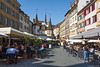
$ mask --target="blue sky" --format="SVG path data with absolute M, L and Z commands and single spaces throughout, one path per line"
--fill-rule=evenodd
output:
M 44 21 L 45 15 L 45 10 L 47 14 L 47 21 L 49 21 L 50 16 L 50 12 L 51 14 L 52 24 L 55 25 L 58 23 L 62 22 L 65 18 L 64 16 L 66 13 L 70 8 L 70 1 L 74 2 L 73 1 L 75 0 L 19 0 L 17 1 L 21 4 L 21 8 L 29 17 L 30 15 L 30 19 L 32 22 L 35 17 L 36 13 L 36 9 L 38 9 L 37 14 L 38 12 L 38 19 L 42 21 Z

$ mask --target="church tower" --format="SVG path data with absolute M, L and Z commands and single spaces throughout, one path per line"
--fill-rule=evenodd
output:
M 53 29 L 51 21 L 51 17 L 50 16 L 49 24 L 47 30 L 47 36 L 50 36 L 48 37 L 53 38 L 54 37 L 53 34 Z

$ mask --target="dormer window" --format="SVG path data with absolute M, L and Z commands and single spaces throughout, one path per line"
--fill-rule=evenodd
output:
M 86 4 L 90 3 L 88 2 L 90 1 L 86 1 Z
M 42 29 L 45 29 L 44 25 L 43 27 L 42 25 Z

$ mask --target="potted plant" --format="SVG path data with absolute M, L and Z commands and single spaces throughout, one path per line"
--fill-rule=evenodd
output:
M 25 46 L 24 44 L 25 50 L 24 51 L 23 58 L 26 59 L 28 58 L 28 54 L 26 53 L 28 44 L 30 43 L 30 37 L 26 36 L 24 38 L 25 42 Z

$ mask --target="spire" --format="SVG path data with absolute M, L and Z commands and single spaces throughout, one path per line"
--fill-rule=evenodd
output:
M 45 14 L 45 23 L 47 23 L 46 15 L 46 11 Z
M 37 12 L 36 10 L 36 14 L 35 23 L 37 24 L 38 23 L 38 19 Z
M 51 17 L 50 17 L 48 29 L 52 30 L 53 28 L 52 29 Z

